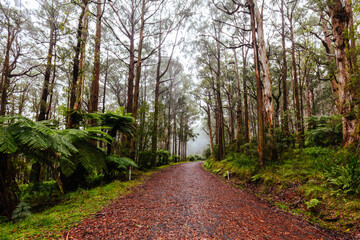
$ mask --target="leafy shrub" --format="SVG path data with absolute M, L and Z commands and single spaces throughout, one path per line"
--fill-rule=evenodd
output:
M 239 149 L 241 150 L 239 152 L 252 158 L 257 158 L 258 154 L 257 149 L 257 141 L 256 139 L 252 139 L 252 141 L 248 143 L 241 145 Z
M 276 151 L 279 154 L 289 150 L 295 141 L 296 135 L 294 132 L 293 134 L 289 133 L 286 135 L 284 131 L 280 128 L 276 128 L 273 133 L 273 137 L 272 139 L 268 139 L 268 141 L 273 141 L 272 144 Z
M 169 151 L 161 149 L 162 150 L 157 151 L 157 165 L 160 166 L 165 165 L 169 163 L 169 159 L 171 155 L 171 153 Z
M 336 191 L 340 191 L 346 194 L 351 194 L 360 195 L 360 166 L 359 153 L 353 151 L 347 150 L 342 150 L 336 151 L 335 149 L 316 147 L 312 147 L 310 148 L 306 148 L 302 150 L 303 157 L 308 158 L 310 168 L 314 169 L 318 172 L 323 174 L 327 182 L 332 189 Z
M 308 127 L 309 129 L 306 134 L 307 136 L 307 146 L 319 146 L 323 147 L 340 145 L 342 141 L 342 125 L 341 118 L 338 114 L 334 116 L 330 116 L 312 117 L 307 120 Z
M 31 184 L 22 185 L 20 186 L 21 194 L 20 200 L 25 203 L 32 207 L 35 211 L 44 207 L 53 205 L 61 199 L 62 194 L 56 182 L 54 181 L 45 181 L 47 182 L 42 182 L 38 184 L 38 186 L 37 191 L 33 191 L 33 185 Z
M 180 160 L 180 156 L 178 155 L 172 155 L 171 158 L 173 162 L 179 162 Z
M 27 203 L 23 202 L 20 202 L 16 207 L 12 214 L 12 219 L 16 221 L 18 221 L 25 218 L 32 215 L 30 211 L 31 207 Z
M 303 157 L 310 159 L 309 160 L 310 167 L 318 171 L 319 172 L 323 172 L 331 169 L 332 165 L 336 164 L 338 160 L 334 159 L 334 157 L 336 154 L 336 150 L 328 148 L 316 147 L 311 147 L 307 148 L 303 148 L 302 153 Z
M 346 194 L 353 194 L 360 195 L 360 168 L 359 155 L 352 153 L 342 153 L 342 155 L 338 154 L 336 157 L 342 159 L 342 164 L 338 165 L 332 165 L 330 169 L 325 171 L 325 176 L 328 182 L 341 190 Z
M 206 159 L 202 156 L 202 155 L 196 154 L 195 157 L 197 161 L 201 161 Z
M 205 149 L 204 152 L 205 159 L 209 159 L 211 156 L 211 152 L 210 147 L 209 147 Z
M 305 202 L 306 205 L 308 209 L 315 209 L 320 203 L 320 201 L 319 200 L 315 198 L 316 199 L 312 199 L 309 201 Z
M 108 170 L 106 175 L 108 181 L 111 180 L 118 178 L 124 177 L 128 172 L 129 167 L 131 166 L 136 168 L 138 167 L 136 163 L 132 160 L 128 158 L 115 155 L 111 155 L 106 157 L 107 167 Z
M 153 152 L 149 151 L 139 151 L 138 161 L 137 164 L 140 170 L 144 170 L 152 168 L 151 167 L 151 159 L 153 158 L 154 154 Z

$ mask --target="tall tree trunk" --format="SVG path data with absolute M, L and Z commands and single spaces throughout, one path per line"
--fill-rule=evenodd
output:
M 258 50 L 256 36 L 256 30 L 254 6 L 254 1 L 253 0 L 249 0 L 249 7 L 251 19 L 252 38 L 254 53 L 255 76 L 256 77 L 257 99 L 257 105 L 258 127 L 258 162 L 260 167 L 264 166 L 265 140 L 265 131 L 264 120 L 263 113 L 264 115 L 263 97 L 262 84 L 260 76 L 260 69 L 258 55 Z
M 145 15 L 146 1 L 142 0 L 142 11 L 141 16 L 140 35 L 138 49 L 138 51 L 137 62 L 136 67 L 135 86 L 134 95 L 132 116 L 136 119 L 137 115 L 138 107 L 139 94 L 141 73 L 141 66 L 142 52 L 144 35 Z
M 160 44 L 158 52 L 158 58 L 156 76 L 155 90 L 154 105 L 154 117 L 152 130 L 152 152 L 156 156 L 152 158 L 151 162 L 151 166 L 154 167 L 155 166 L 156 158 L 157 147 L 158 135 L 158 128 L 159 108 L 159 99 L 160 89 L 161 69 L 162 58 L 161 51 L 162 49 Z M 159 38 L 159 43 L 161 43 L 162 35 L 161 31 L 160 33 Z M 160 28 L 161 30 L 161 25 Z
M 235 137 L 235 125 L 234 106 L 232 99 L 232 87 L 230 82 L 228 85 L 227 95 L 228 101 L 228 109 L 229 125 L 228 129 L 229 137 L 229 143 L 231 144 L 233 141 Z
M 240 79 L 238 65 L 238 60 L 236 52 L 236 50 L 234 50 L 235 69 L 236 83 L 236 87 L 237 106 L 236 117 L 237 121 L 236 140 L 236 152 L 239 152 L 240 148 L 240 146 L 244 141 L 243 137 L 242 118 L 242 101 L 241 96 Z
M 10 155 L 1 153 L 0 156 L 0 216 L 5 216 L 10 219 L 12 218 L 12 214 L 16 207 L 19 202 L 20 191 L 17 184 L 15 180 L 16 175 L 16 171 L 13 165 L 13 159 L 11 159 Z
M 257 5 L 257 1 L 252 1 L 254 4 L 254 12 L 257 24 L 256 28 L 258 36 L 259 48 L 258 46 L 259 58 L 263 71 L 263 78 L 262 83 L 263 99 L 264 105 L 263 103 L 265 114 L 265 122 L 268 132 L 270 132 L 273 124 L 273 109 L 272 96 L 271 83 L 270 70 L 268 60 L 264 34 L 263 21 L 263 14 L 259 9 Z
M 106 66 L 105 73 L 104 81 L 103 96 L 103 102 L 102 113 L 106 112 L 105 111 L 106 105 L 105 101 L 106 103 L 106 94 L 108 74 L 109 66 L 108 51 L 107 52 Z
M 243 67 L 243 82 L 244 100 L 244 104 L 245 126 L 245 142 L 247 143 L 249 142 L 251 138 L 250 125 L 249 108 L 248 103 L 247 81 L 247 62 L 248 48 L 245 52 L 244 48 L 242 49 Z
M 294 32 L 293 25 L 293 12 L 295 8 L 295 6 L 294 6 L 289 15 L 290 27 L 291 50 L 292 62 L 293 77 L 294 91 L 294 97 L 295 113 L 295 117 L 298 143 L 300 148 L 304 147 L 304 130 L 302 125 L 301 116 L 300 100 L 299 91 L 299 84 L 297 67 L 296 63 L 295 48 Z
M 214 159 L 214 149 L 213 136 L 211 120 L 211 110 L 210 105 L 207 101 L 207 112 L 206 110 L 207 116 L 207 120 L 209 135 L 210 149 L 211 159 Z M 211 96 L 209 92 L 208 94 L 208 99 L 210 103 L 211 101 Z
M 220 39 L 220 29 L 216 29 L 216 27 L 215 26 L 215 31 L 217 35 L 217 38 L 219 41 L 216 42 L 217 55 L 216 56 L 217 65 L 216 74 L 216 85 L 215 83 L 216 90 L 218 114 L 217 113 L 218 121 L 218 130 L 217 128 L 218 136 L 218 147 L 219 145 L 218 154 L 218 160 L 223 160 L 226 154 L 225 150 L 224 121 L 223 108 L 221 94 L 221 55 L 220 42 L 219 44 Z
M 101 0 L 97 0 L 97 7 L 96 24 L 95 45 L 94 57 L 94 61 L 93 78 L 90 90 L 90 97 L 89 112 L 91 113 L 96 112 L 98 111 L 99 97 L 99 89 L 100 69 L 101 61 L 100 57 L 101 37 L 101 31 L 102 9 L 101 4 L 102 6 L 102 2 Z
M 53 70 L 51 83 L 50 88 L 50 95 L 49 102 L 46 113 L 46 120 L 47 120 L 51 119 L 52 115 L 51 116 L 51 111 L 53 103 L 54 91 L 55 87 L 56 73 L 56 65 L 57 59 L 56 52 L 56 48 L 54 50 L 54 63 L 52 69 Z M 55 41 L 57 41 L 57 35 L 55 31 Z M 56 109 L 56 102 L 54 105 L 54 109 Z M 56 45 L 54 46 L 56 47 Z
M 10 83 L 10 54 L 11 48 L 16 36 L 16 31 L 12 29 L 10 23 L 8 23 L 7 32 L 7 42 L 5 56 L 2 73 L 1 78 L 0 90 L 1 96 L 1 100 L 0 115 L 5 115 L 6 113 L 6 107 L 7 103 L 8 91 L 7 93 Z
M 130 58 L 129 66 L 128 87 L 127 110 L 128 114 L 133 112 L 134 92 L 134 88 L 135 68 L 135 17 L 134 4 L 134 0 L 131 0 L 132 8 L 130 20 L 131 26 L 131 31 L 129 36 L 130 46 L 129 50 Z
M 177 129 L 176 120 L 177 110 L 175 106 L 175 109 L 173 117 L 173 154 L 176 155 L 177 155 Z
M 336 86 L 335 90 L 337 94 L 339 111 L 342 115 L 343 133 L 343 141 L 346 146 L 358 140 L 358 129 L 359 121 L 354 111 L 358 107 L 356 102 L 358 97 L 356 91 L 353 86 L 349 85 L 352 83 L 351 75 L 357 70 L 356 62 L 353 62 L 354 57 L 353 56 L 356 52 L 354 39 L 350 41 L 348 32 L 351 31 L 351 25 L 353 21 L 352 10 L 352 4 L 350 0 L 327 0 L 327 5 L 329 9 L 329 14 L 331 18 L 332 28 L 332 33 L 334 41 L 334 45 L 336 62 L 338 72 L 337 73 L 337 81 L 332 84 Z
M 40 110 L 37 121 L 41 121 L 46 119 L 47 107 L 47 100 L 49 95 L 50 81 L 52 66 L 53 50 L 55 46 L 56 42 L 55 41 L 55 31 L 56 31 L 55 27 L 55 23 L 51 20 L 50 27 L 50 39 L 48 52 L 47 57 L 47 63 L 45 71 L 45 75 L 44 79 L 42 92 L 40 100 Z
M 171 110 L 172 96 L 172 92 L 170 92 L 170 99 L 168 105 L 169 103 L 168 111 L 168 115 L 166 119 L 167 119 L 167 140 L 166 138 L 167 143 L 166 150 L 170 152 L 171 148 L 170 146 L 171 138 L 171 127 L 172 129 L 171 122 L 172 117 L 171 114 Z M 171 88 L 173 87 L 172 85 Z M 170 91 L 172 91 L 171 89 Z M 165 122 L 165 119 L 164 120 Z
M 309 77 L 306 77 L 305 80 L 305 97 L 306 105 L 305 116 L 308 118 L 312 117 L 312 109 L 313 104 L 312 99 L 313 99 L 312 94 L 312 92 L 310 88 L 310 82 Z
M 282 53 L 283 57 L 282 76 L 282 84 L 283 104 L 283 113 L 282 120 L 283 118 L 282 128 L 286 137 L 289 135 L 289 130 L 288 109 L 288 102 L 287 81 L 287 67 L 286 48 L 286 44 L 285 39 L 286 41 L 285 30 L 285 23 L 284 4 L 284 0 L 281 0 L 281 9 L 282 27 L 281 31 L 282 41 Z
M 67 128 L 69 128 L 74 127 L 77 123 L 73 120 L 75 120 L 75 104 L 77 100 L 77 95 L 78 88 L 77 90 L 78 83 L 80 64 L 80 56 L 81 48 L 83 40 L 84 35 L 83 37 L 84 18 L 87 10 L 88 0 L 83 0 L 82 3 L 83 4 L 81 13 L 79 17 L 79 19 L 77 31 L 77 44 L 75 48 L 75 53 L 73 61 L 73 67 L 72 80 L 70 88 L 69 107 L 69 114 L 67 124 Z
M 74 110 L 81 110 L 83 100 L 84 88 L 85 73 L 86 53 L 86 46 L 87 42 L 88 32 L 89 10 L 89 3 L 87 2 L 85 10 L 85 12 L 82 31 L 82 41 L 80 47 L 79 71 L 79 78 L 77 82 L 77 94 L 74 106 Z

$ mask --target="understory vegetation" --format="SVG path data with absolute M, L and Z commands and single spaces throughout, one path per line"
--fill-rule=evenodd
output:
M 247 190 L 255 193 L 259 196 L 268 200 L 282 209 L 288 211 L 305 216 L 308 220 L 319 223 L 328 228 L 344 231 L 358 231 L 360 226 L 360 162 L 359 151 L 354 147 L 343 148 L 335 145 L 341 140 L 341 125 L 336 117 L 321 117 L 308 119 L 309 128 L 306 134 L 306 146 L 302 149 L 290 145 L 283 148 L 284 142 L 276 142 L 278 149 L 284 149 L 279 153 L 277 161 L 267 162 L 265 167 L 259 168 L 257 158 L 257 146 L 254 139 L 251 143 L 242 145 L 239 152 L 231 152 L 221 162 L 210 158 L 204 163 L 204 167 L 220 175 Z

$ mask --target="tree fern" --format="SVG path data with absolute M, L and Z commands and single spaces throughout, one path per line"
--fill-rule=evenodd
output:
M 115 155 L 111 155 L 106 157 L 106 161 L 111 164 L 115 166 L 119 169 L 127 170 L 129 166 L 138 167 L 136 163 L 132 160 L 128 158 L 124 157 L 120 157 Z
M 99 126 L 108 127 L 114 132 L 118 131 L 124 134 L 128 135 L 132 135 L 134 131 L 134 127 L 133 124 L 136 120 L 128 114 L 125 114 L 120 111 L 119 113 L 114 112 L 96 113 L 88 114 L 89 118 L 91 118 L 97 120 Z

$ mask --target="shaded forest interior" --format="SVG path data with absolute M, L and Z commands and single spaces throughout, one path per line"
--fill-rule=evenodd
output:
M 0 60 L 1 75 L 0 90 L 0 222 L 17 221 L 60 201 L 62 195 L 83 188 L 91 188 L 118 180 L 127 180 L 131 174 L 179 161 L 206 160 L 205 166 L 215 172 L 236 178 L 244 184 L 265 184 L 297 186 L 293 197 L 284 197 L 289 201 L 295 201 L 294 208 L 301 207 L 314 218 L 339 217 L 327 207 L 344 204 L 331 199 L 341 196 L 345 202 L 357 202 L 360 196 L 359 125 L 359 97 L 360 91 L 359 49 L 360 2 L 348 0 L 275 0 L 268 1 L 246 0 L 213 1 L 147 0 L 91 0 L 5 1 L 0 2 L 0 47 L 3 54 Z M 208 137 L 208 147 L 202 155 L 188 155 L 188 144 L 193 142 L 202 130 Z M 342 230 L 360 228 L 360 205 L 349 210 L 352 220 L 341 225 Z M 50 189 L 57 193 L 52 196 L 44 193 Z

